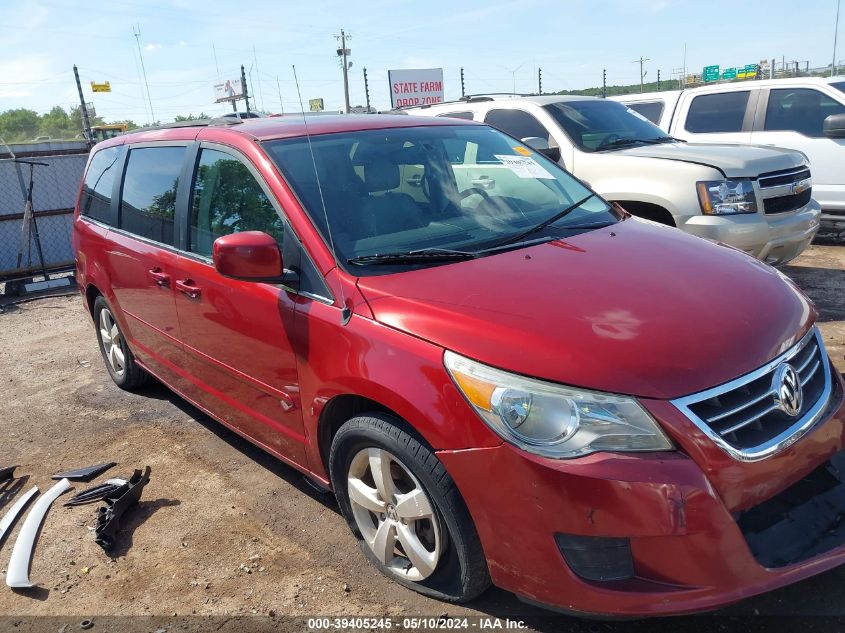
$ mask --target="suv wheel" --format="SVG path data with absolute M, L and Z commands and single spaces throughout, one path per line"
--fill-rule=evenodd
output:
M 480 595 L 490 584 L 486 562 L 474 525 L 453 481 L 434 454 L 410 435 L 399 428 L 400 422 L 388 415 L 372 414 L 351 419 L 340 428 L 332 442 L 329 468 L 333 486 L 342 512 L 359 542 L 366 557 L 385 575 L 418 592 L 452 602 L 466 601 Z
M 93 309 L 99 347 L 109 374 L 117 386 L 126 390 L 133 390 L 148 382 L 149 376 L 145 371 L 138 366 L 109 306 L 102 296 L 98 296 L 95 301 Z

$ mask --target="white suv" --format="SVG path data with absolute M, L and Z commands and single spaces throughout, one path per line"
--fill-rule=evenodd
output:
M 619 103 L 597 97 L 555 96 L 506 97 L 477 96 L 450 103 L 403 109 L 410 115 L 458 117 L 486 122 L 556 160 L 607 200 L 618 202 L 630 213 L 676 227 L 690 233 L 729 244 L 772 264 L 782 264 L 796 257 L 809 245 L 819 226 L 820 206 L 811 197 L 811 178 L 805 157 L 799 152 L 775 148 L 686 143 L 677 141 L 638 114 Z M 498 163 L 495 159 L 476 165 L 473 183 L 495 196 Z
M 637 111 L 673 136 L 697 142 L 745 143 L 785 147 L 803 152 L 809 159 L 813 174 L 813 196 L 822 206 L 822 224 L 838 230 L 845 230 L 845 97 L 845 77 L 823 78 L 807 77 L 715 84 L 689 90 L 627 95 L 612 98 Z

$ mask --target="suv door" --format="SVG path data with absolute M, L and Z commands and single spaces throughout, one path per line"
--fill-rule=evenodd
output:
M 142 364 L 164 379 L 178 386 L 177 369 L 183 361 L 173 284 L 175 259 L 174 234 L 177 192 L 179 188 L 187 144 L 158 143 L 154 146 L 131 146 L 125 158 L 122 180 L 116 178 L 117 220 L 108 235 L 109 246 L 106 250 L 106 267 L 122 327 L 133 351 Z
M 557 139 L 550 129 L 531 113 L 524 110 L 513 108 L 498 108 L 494 106 L 485 115 L 484 119 L 485 123 L 521 140 L 531 137 L 541 138 L 551 146 L 558 146 L 561 150 L 561 160 L 566 168 L 571 172 L 574 167 L 572 151 Z
M 753 143 L 771 145 L 803 151 L 810 160 L 813 183 L 813 197 L 818 200 L 824 209 L 845 209 L 845 176 L 841 167 L 845 159 L 845 139 L 833 139 L 825 137 L 822 132 L 824 120 L 831 115 L 845 113 L 845 93 L 842 100 L 837 100 L 817 89 L 806 87 L 774 88 L 763 92 L 763 99 L 751 137 Z
M 751 131 L 759 90 L 746 89 L 688 95 L 680 109 L 678 121 L 673 127 L 673 135 L 682 138 L 697 142 L 726 143 L 749 143 L 751 139 Z
M 265 232 L 276 238 L 286 255 L 297 243 L 258 172 L 233 149 L 208 143 L 198 146 L 190 194 L 186 201 L 187 229 L 184 250 L 177 258 L 174 275 L 177 308 L 186 358 L 186 369 L 198 389 L 193 392 L 198 403 L 217 418 L 276 454 L 300 464 L 304 463 L 304 433 L 298 394 L 299 388 L 293 337 L 294 332 L 295 304 L 289 290 L 279 285 L 240 281 L 220 276 L 212 264 L 212 245 L 215 239 L 234 232 L 256 230 Z M 294 256 L 285 256 L 285 266 L 289 267 Z

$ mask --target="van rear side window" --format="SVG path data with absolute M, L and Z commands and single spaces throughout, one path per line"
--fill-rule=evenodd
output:
M 685 127 L 686 131 L 693 133 L 725 133 L 742 131 L 750 91 L 734 91 L 715 94 L 697 96 L 693 99 L 688 112 Z
M 652 102 L 625 104 L 632 110 L 643 116 L 651 122 L 655 124 L 659 124 L 665 105 L 663 101 L 656 101 Z
M 180 146 L 161 146 L 131 149 L 129 154 L 124 178 L 120 208 L 120 228 L 137 235 L 172 246 L 174 238 L 174 223 L 178 182 L 186 147 Z
M 120 146 L 115 146 L 98 151 L 92 158 L 85 179 L 80 207 L 80 213 L 84 216 L 106 223 L 111 223 L 110 205 L 115 174 L 115 165 L 120 153 Z

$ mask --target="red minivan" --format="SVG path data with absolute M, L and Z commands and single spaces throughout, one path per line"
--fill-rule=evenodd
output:
M 108 372 L 119 387 L 132 390 L 153 375 L 203 411 L 332 491 L 366 557 L 386 575 L 416 591 L 448 601 L 471 600 L 493 583 L 533 603 L 572 613 L 641 616 L 706 610 L 819 573 L 845 562 L 845 390 L 826 353 L 809 299 L 780 272 L 736 250 L 630 216 L 528 146 L 490 127 L 461 120 L 376 115 L 215 121 L 141 131 L 99 143 L 91 154 L 72 231 L 78 284 L 92 318 Z

